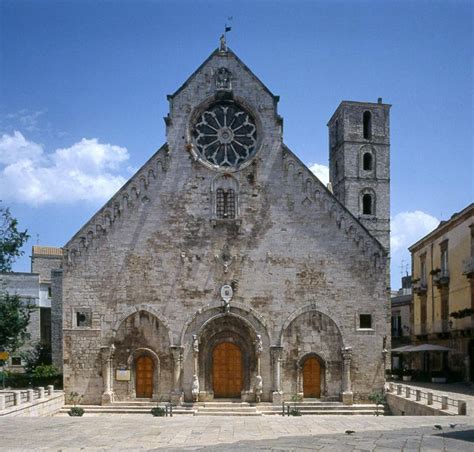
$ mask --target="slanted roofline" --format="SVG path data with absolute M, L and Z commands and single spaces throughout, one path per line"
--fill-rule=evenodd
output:
M 230 48 L 227 48 L 227 51 L 222 51 L 217 48 L 212 52 L 206 60 L 191 74 L 181 86 L 172 94 L 167 95 L 167 99 L 171 100 L 179 94 L 183 90 L 187 87 L 190 82 L 214 56 L 219 55 L 231 56 L 236 59 L 243 68 L 255 79 L 274 100 L 275 102 L 279 102 L 280 96 L 273 94 L 269 89 L 248 67 Z
M 327 126 L 331 126 L 330 125 L 334 120 L 337 115 L 338 115 L 340 110 L 345 106 L 349 105 L 353 105 L 370 108 L 375 106 L 380 107 L 382 107 L 386 109 L 390 109 L 392 106 L 392 104 L 387 104 L 380 102 L 368 102 L 352 101 L 342 100 L 339 105 L 329 120 L 327 124 Z
M 453 214 L 450 219 L 445 221 L 441 221 L 439 225 L 435 229 L 419 240 L 415 244 L 411 245 L 408 249 L 411 253 L 415 252 L 422 248 L 427 244 L 441 236 L 449 230 L 456 226 L 462 222 L 467 220 L 469 217 L 474 215 L 474 203 L 471 203 L 465 208 L 461 211 Z
M 383 256 L 387 256 L 388 253 L 383 246 L 375 236 L 361 223 L 359 219 L 350 212 L 346 206 L 339 201 L 333 193 L 329 190 L 325 184 L 321 182 L 317 176 L 309 169 L 305 163 L 301 161 L 297 155 L 286 145 L 283 142 L 282 145 L 283 149 L 288 153 L 301 165 L 308 171 L 312 178 L 318 181 L 326 193 L 328 195 L 334 200 L 345 213 L 348 217 L 352 219 L 374 242 L 381 252 Z
M 150 165 L 153 160 L 157 158 L 158 155 L 168 152 L 168 145 L 169 144 L 165 143 L 150 157 L 120 189 L 92 216 L 74 235 L 66 244 L 64 247 L 66 249 L 70 247 L 73 243 L 86 233 L 88 226 L 92 224 L 96 224 L 97 219 L 102 215 L 107 208 L 110 208 L 114 201 L 118 200 L 118 196 L 124 192 L 131 185 L 137 182 L 137 177 L 141 174 L 143 174 L 143 170 Z

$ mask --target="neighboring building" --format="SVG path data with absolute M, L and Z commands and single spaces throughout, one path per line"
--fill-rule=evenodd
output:
M 252 402 L 261 392 L 261 400 L 279 403 L 295 394 L 329 400 L 341 399 L 346 403 L 365 399 L 375 390 L 381 391 L 384 384 L 384 347 L 390 335 L 387 272 L 389 237 L 389 104 L 342 101 L 329 122 L 331 181 L 336 193 L 332 194 L 283 142 L 282 119 L 277 112 L 278 99 L 223 42 L 174 94 L 169 96 L 170 110 L 166 120 L 167 142 L 66 244 L 62 271 L 53 271 L 53 318 L 62 319 L 62 331 L 53 329 L 53 339 L 62 335 L 63 350 L 53 350 L 54 362 L 63 363 L 65 391 L 83 394 L 83 403 L 103 403 L 138 398 L 150 398 L 175 402 L 235 398 Z
M 411 276 L 406 276 L 402 278 L 402 287 L 396 292 L 392 293 L 391 300 L 391 339 L 392 337 L 391 349 L 408 345 L 411 341 L 412 307 L 412 291 Z M 403 354 L 392 354 L 392 369 L 401 369 L 403 364 Z
M 31 260 L 31 273 L 22 273 L 16 272 L 4 273 L 0 273 L 0 289 L 12 294 L 17 294 L 24 303 L 32 305 L 36 307 L 31 313 L 28 329 L 30 336 L 28 343 L 14 353 L 10 358 L 8 364 L 10 370 L 23 371 L 20 353 L 35 344 L 40 343 L 45 346 L 51 347 L 51 270 L 54 268 L 60 268 L 62 261 L 62 249 L 53 247 L 33 246 Z
M 473 290 L 474 260 L 474 203 L 469 206 L 446 221 L 442 221 L 438 227 L 409 248 L 412 255 L 413 283 L 413 312 L 414 326 L 412 334 L 414 344 L 427 343 L 445 346 L 454 350 L 445 354 L 437 352 L 416 356 L 418 368 L 427 372 L 438 371 L 447 371 L 456 372 L 465 379 L 473 379 L 474 351 L 474 294 Z

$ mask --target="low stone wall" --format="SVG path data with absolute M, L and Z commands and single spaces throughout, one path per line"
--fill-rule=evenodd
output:
M 387 403 L 393 416 L 394 415 L 421 416 L 438 415 L 452 415 L 455 413 L 450 413 L 434 407 L 432 406 L 424 405 L 418 402 L 412 400 L 406 399 L 397 395 L 388 393 L 386 396 Z
M 34 397 L 33 390 L 21 391 L 4 391 L 0 392 L 0 416 L 15 416 L 38 417 L 43 417 L 52 416 L 58 413 L 65 403 L 64 391 L 55 391 L 51 389 L 46 392 L 42 390 L 39 397 Z M 13 404 L 7 402 L 13 398 Z
M 466 415 L 466 402 L 462 400 L 455 400 L 443 395 L 435 394 L 414 389 L 404 385 L 390 383 L 387 389 L 386 396 L 387 403 L 393 415 L 421 416 L 458 415 Z

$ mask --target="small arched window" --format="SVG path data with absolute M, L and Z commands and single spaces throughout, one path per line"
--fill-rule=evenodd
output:
M 371 133 L 372 123 L 371 114 L 369 111 L 365 111 L 363 115 L 363 136 L 366 140 L 371 138 Z
M 222 219 L 235 219 L 236 212 L 235 197 L 235 193 L 233 189 L 228 189 L 218 188 L 216 194 L 216 214 L 217 218 Z
M 337 143 L 339 140 L 339 120 L 336 120 L 335 123 L 335 142 Z
M 365 194 L 363 195 L 362 200 L 362 213 L 365 215 L 372 215 L 373 213 L 373 199 L 371 194 Z
M 371 153 L 369 152 L 367 152 L 363 154 L 363 170 L 367 171 L 371 171 L 373 166 L 373 158 Z

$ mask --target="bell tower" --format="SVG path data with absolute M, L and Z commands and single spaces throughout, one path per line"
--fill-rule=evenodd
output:
M 390 241 L 390 131 L 389 117 L 391 105 L 384 104 L 380 97 L 377 103 L 344 101 L 338 107 L 328 123 L 329 133 L 329 152 L 330 180 L 335 196 L 364 226 L 382 245 L 389 253 Z

